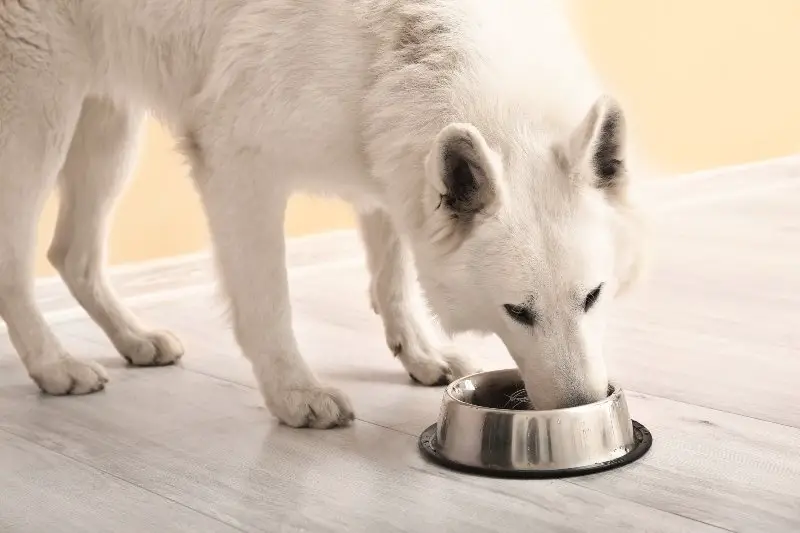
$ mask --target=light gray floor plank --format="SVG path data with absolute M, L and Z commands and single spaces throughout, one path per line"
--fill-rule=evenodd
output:
M 238 530 L 143 489 L 65 457 L 60 454 L 0 430 L 0 530 L 4 533 L 67 533 L 90 532 L 141 533 L 147 532 L 172 533 L 234 533 Z
M 654 433 L 654 446 L 650 454 L 629 468 L 573 481 L 577 484 L 735 531 L 800 531 L 800 429 L 770 423 L 641 394 L 630 393 L 629 404 L 634 416 L 645 423 Z
M 597 476 L 587 483 L 581 480 L 571 481 L 615 497 L 627 499 L 669 512 L 736 531 L 787 530 L 800 527 L 800 459 L 796 452 L 800 447 L 800 429 L 632 392 L 629 400 L 633 415 L 654 432 L 656 443 L 650 454 L 640 462 L 613 473 Z M 321 378 L 345 390 L 353 398 L 358 418 L 414 436 L 436 419 L 442 389 L 414 386 L 383 346 L 380 330 L 367 323 L 353 330 L 343 325 L 341 313 L 336 324 L 303 318 L 298 329 L 301 342 Z M 185 368 L 256 389 L 248 363 L 240 356 L 229 335 L 213 323 L 219 320 L 206 299 L 195 302 L 184 300 L 143 310 L 141 314 L 178 329 L 186 341 L 190 352 L 184 362 Z M 99 354 L 106 350 L 102 336 L 82 329 L 84 337 L 95 342 L 85 350 Z M 491 351 L 490 367 L 507 366 L 507 355 L 498 351 Z M 519 497 L 540 498 L 537 492 L 527 492 L 535 483 L 522 484 L 515 492 Z M 119 372 L 124 380 L 143 371 Z M 324 349 L 331 345 L 339 348 L 331 353 Z M 131 414 L 120 414 L 122 420 L 130 419 Z M 406 452 L 415 453 L 411 441 Z M 336 278 L 341 282 L 345 277 L 339 271 Z M 190 321 L 191 327 L 180 326 Z M 251 400 L 258 405 L 257 395 Z
M 797 187 L 756 201 L 746 198 L 703 209 L 698 207 L 669 213 L 659 220 L 657 248 L 651 277 L 641 291 L 624 304 L 610 331 L 606 356 L 614 376 L 628 387 L 669 398 L 800 427 L 800 405 L 796 381 L 800 373 L 800 251 L 800 220 L 796 206 L 800 204 L 800 179 L 796 179 Z
M 603 484 L 610 494 L 634 498 L 640 488 L 646 504 L 737 530 L 758 531 L 760 526 L 770 526 L 782 530 L 800 527 L 800 433 L 798 429 L 660 398 L 631 393 L 630 404 L 634 416 L 651 428 L 656 436 L 656 444 L 651 454 L 639 464 L 621 470 Z M 346 346 L 349 339 L 356 339 L 363 351 L 361 357 L 342 357 L 343 362 L 328 353 L 324 360 L 315 360 L 315 365 L 327 380 L 341 387 L 351 395 L 360 418 L 415 435 L 436 419 L 441 390 L 413 386 L 390 357 L 374 357 L 375 351 L 382 347 L 379 339 L 365 333 L 358 335 L 320 323 L 305 323 L 312 328 L 303 336 L 304 344 L 317 353 L 325 346 Z M 238 361 L 238 356 L 217 355 L 208 357 L 199 355 L 186 361 L 187 367 L 254 387 L 254 382 L 246 363 Z M 504 367 L 507 355 L 499 354 L 490 367 Z M 627 485 L 619 482 L 618 476 L 625 478 Z
M 0 396 L 0 429 L 128 480 L 166 498 L 204 512 L 245 531 L 428 531 L 573 531 L 715 531 L 713 527 L 562 481 L 527 482 L 489 480 L 458 475 L 428 464 L 417 454 L 415 437 L 362 422 L 339 432 L 298 431 L 277 425 L 261 407 L 258 392 L 176 368 L 133 371 L 112 368 L 115 386 L 99 396 L 67 399 L 44 398 L 32 391 L 22 392 L 17 381 L 25 379 L 5 364 L 2 390 L 14 391 Z
M 800 396 L 796 384 L 800 369 L 800 261 L 799 174 L 782 170 L 755 182 L 744 172 L 733 175 L 721 192 L 722 179 L 682 180 L 657 184 L 668 203 L 659 208 L 656 227 L 657 245 L 653 274 L 644 289 L 624 303 L 611 327 L 607 357 L 613 377 L 629 391 L 632 414 L 655 433 L 655 446 L 646 458 L 621 470 L 581 479 L 543 482 L 502 481 L 462 476 L 425 463 L 417 454 L 414 435 L 436 419 L 442 390 L 414 386 L 385 347 L 379 319 L 370 312 L 366 295 L 367 279 L 355 235 L 340 234 L 321 248 L 333 263 L 319 269 L 316 242 L 289 251 L 298 268 L 291 271 L 296 330 L 305 355 L 322 379 L 344 389 L 353 399 L 360 421 L 351 429 L 327 433 L 295 431 L 277 426 L 261 405 L 247 362 L 242 359 L 212 297 L 208 262 L 198 261 L 140 272 L 130 269 L 115 275 L 136 311 L 149 322 L 178 331 L 188 348 L 183 369 L 128 370 L 96 327 L 67 305 L 63 290 L 52 284 L 45 302 L 60 337 L 74 353 L 98 360 L 110 367 L 113 380 L 107 393 L 88 398 L 54 399 L 40 397 L 13 356 L 7 338 L 0 331 L 0 429 L 16 436 L 14 452 L 0 446 L 0 465 L 18 464 L 35 472 L 43 454 L 68 471 L 40 474 L 55 481 L 72 475 L 109 484 L 106 472 L 149 490 L 155 505 L 185 505 L 246 531 L 368 531 L 381 527 L 395 531 L 444 530 L 641 531 L 701 531 L 719 528 L 747 532 L 800 530 Z M 510 358 L 497 340 L 465 338 L 459 344 L 482 355 L 486 369 L 512 366 Z M 24 475 L 13 485 L 0 484 L 0 512 L 9 495 L 25 494 Z M 113 513 L 97 508 L 79 511 L 102 525 Z M 22 515 L 4 511 L 0 517 L 19 520 Z M 120 514 L 125 525 L 145 524 Z M 36 520 L 57 520 L 46 511 Z

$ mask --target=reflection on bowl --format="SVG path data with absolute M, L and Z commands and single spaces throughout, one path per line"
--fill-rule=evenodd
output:
M 532 410 L 518 370 L 510 369 L 475 374 L 458 380 L 446 388 L 438 421 L 420 436 L 420 449 L 431 459 L 452 468 L 488 475 L 518 477 L 563 477 L 606 470 L 632 462 L 645 454 L 652 443 L 651 434 L 640 424 L 631 420 L 622 388 L 611 386 L 606 399 L 591 404 L 563 409 L 540 411 Z

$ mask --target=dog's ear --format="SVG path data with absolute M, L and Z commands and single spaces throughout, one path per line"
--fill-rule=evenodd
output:
M 598 188 L 612 190 L 625 184 L 627 177 L 625 169 L 625 153 L 626 131 L 625 117 L 621 108 L 615 100 L 604 95 L 597 100 L 581 123 L 572 134 L 564 147 L 567 162 L 571 174 L 584 180 L 588 178 Z
M 490 215 L 496 210 L 500 197 L 500 184 L 499 179 L 500 167 L 499 156 L 489 148 L 481 133 L 473 125 L 455 123 L 447 126 L 437 135 L 426 162 L 426 172 L 428 180 L 433 190 L 427 203 L 429 208 L 444 211 L 454 224 L 471 225 L 479 215 Z

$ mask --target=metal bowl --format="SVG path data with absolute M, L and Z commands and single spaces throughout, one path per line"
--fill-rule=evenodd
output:
M 646 428 L 631 419 L 623 389 L 610 385 L 608 398 L 595 403 L 563 409 L 535 411 L 530 408 L 522 379 L 516 368 L 475 374 L 454 382 L 446 388 L 438 422 L 424 431 L 419 440 L 420 449 L 428 457 L 438 463 L 457 470 L 493 476 L 541 478 L 566 477 L 603 471 L 630 463 L 643 456 L 652 445 L 652 436 Z

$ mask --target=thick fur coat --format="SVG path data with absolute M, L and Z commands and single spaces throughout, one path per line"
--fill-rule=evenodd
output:
M 601 93 L 572 36 L 558 2 L 551 0 L 51 0 L 0 0 L 0 311 L 14 345 L 33 380 L 50 394 L 79 394 L 102 390 L 108 378 L 100 365 L 71 357 L 45 322 L 34 301 L 32 275 L 34 231 L 43 200 L 57 183 L 60 189 L 61 212 L 48 256 L 73 294 L 131 365 L 163 365 L 175 362 L 184 352 L 174 335 L 145 327 L 114 295 L 102 271 L 107 220 L 131 167 L 143 113 L 152 112 L 171 128 L 192 167 L 192 176 L 205 208 L 238 343 L 251 363 L 269 409 L 287 425 L 326 428 L 348 423 L 355 415 L 344 393 L 320 384 L 300 355 L 292 330 L 282 224 L 287 197 L 298 190 L 337 195 L 356 206 L 372 278 L 370 292 L 373 307 L 383 320 L 388 346 L 413 378 L 425 384 L 440 384 L 475 370 L 472 362 L 449 346 L 448 335 L 468 330 L 500 335 L 518 365 L 536 408 L 564 407 L 604 397 L 608 384 L 602 353 L 602 335 L 610 302 L 635 277 L 641 253 L 640 223 L 629 198 L 624 113 L 616 102 Z

